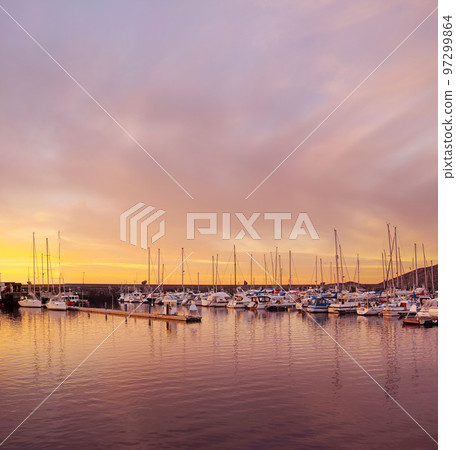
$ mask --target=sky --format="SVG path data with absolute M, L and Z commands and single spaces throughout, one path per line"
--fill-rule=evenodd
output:
M 186 253 L 185 281 L 211 283 L 211 257 L 218 254 L 221 282 L 233 281 L 233 244 L 238 256 L 238 281 L 250 280 L 250 251 L 261 266 L 277 248 L 282 258 L 283 282 L 288 282 L 288 250 L 292 252 L 292 282 L 308 283 L 315 279 L 315 258 L 322 259 L 325 281 L 330 281 L 330 263 L 334 267 L 334 228 L 340 238 L 348 279 L 353 279 L 357 253 L 360 259 L 360 281 L 377 282 L 382 280 L 381 252 L 388 247 L 386 223 L 396 228 L 405 271 L 411 267 L 415 242 L 418 246 L 418 265 L 423 266 L 423 243 L 427 261 L 437 262 L 437 21 L 435 12 L 365 82 L 361 82 L 436 8 L 436 1 L 237 1 L 114 1 L 0 0 L 0 4 L 54 58 L 54 62 L 5 12 L 0 10 L 0 165 L 0 271 L 2 281 L 26 282 L 32 268 L 32 235 L 35 231 L 38 266 L 48 236 L 54 278 L 58 272 L 58 230 L 61 234 L 61 273 L 66 282 L 97 283 L 133 283 L 148 279 L 148 251 L 119 240 L 120 214 L 139 202 L 166 210 L 166 235 L 150 246 L 152 265 L 151 283 L 156 281 L 157 249 L 161 251 L 168 282 L 180 282 L 181 249 Z M 256 225 L 262 239 L 222 239 L 222 235 L 199 235 L 193 240 L 186 240 L 186 213 L 211 212 L 232 214 L 233 238 L 241 228 L 233 213 L 291 212 L 293 219 L 284 224 L 284 238 L 275 241 L 270 222 L 260 219 Z M 313 240 L 308 234 L 291 241 L 287 237 L 299 212 L 307 212 L 321 239 Z M 246 200 L 247 196 L 332 112 L 331 117 Z M 256 284 L 264 280 L 263 268 L 252 264 Z M 336 106 L 361 83 L 360 87 L 335 111 Z

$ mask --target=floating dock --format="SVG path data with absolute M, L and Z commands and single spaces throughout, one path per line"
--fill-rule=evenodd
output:
M 168 314 L 161 314 L 141 312 L 131 312 L 119 310 L 106 309 L 102 308 L 96 308 L 80 307 L 72 306 L 67 309 L 74 311 L 78 311 L 90 313 L 109 315 L 113 315 L 127 317 L 138 318 L 153 319 L 171 321 L 169 320 L 190 323 L 197 322 L 201 322 L 201 317 L 197 316 L 172 315 Z

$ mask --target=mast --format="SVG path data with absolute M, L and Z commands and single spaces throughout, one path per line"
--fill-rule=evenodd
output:
M 250 285 L 252 288 L 253 284 L 253 268 L 252 266 L 253 260 L 254 259 L 250 258 Z
M 217 253 L 216 257 L 215 274 L 215 292 L 219 291 L 218 290 L 219 275 L 218 272 L 219 260 L 219 256 Z
M 182 286 L 182 292 L 184 292 L 184 248 L 182 248 L 181 251 L 181 268 Z
M 59 247 L 58 245 L 59 252 L 58 250 L 59 264 L 59 296 L 61 293 L 61 248 L 60 235 L 60 231 L 58 231 L 58 239 Z
M 33 250 L 32 248 L 33 254 L 33 293 L 34 295 L 36 291 L 35 284 L 35 232 L 33 232 Z
M 236 270 L 237 269 L 236 264 L 236 249 L 234 244 L 233 248 L 234 246 L 234 293 L 236 293 L 237 280 L 236 275 L 237 275 Z
M 265 278 L 265 289 L 267 285 L 267 269 L 266 256 L 264 253 L 263 257 L 264 255 L 264 264 L 265 272 L 264 270 Z
M 431 277 L 432 293 L 434 294 L 435 290 L 434 292 L 434 281 L 433 266 L 433 262 L 432 260 L 430 261 L 431 267 Z
M 424 267 L 425 283 L 425 290 L 429 289 L 428 288 L 427 279 L 427 265 L 425 253 L 424 243 L 422 243 L 422 247 L 424 263 Z
M 164 270 L 165 266 L 163 262 L 162 266 L 162 270 L 161 283 L 162 283 L 161 286 L 161 291 L 163 292 L 164 275 Z
M 272 252 L 270 252 L 271 268 L 271 277 L 275 284 L 275 270 L 273 257 Z M 273 284 L 270 285 L 273 286 Z
M 83 272 L 82 286 L 81 293 L 81 299 L 83 299 L 84 295 L 84 290 L 85 276 L 85 272 Z
M 150 258 L 150 247 L 148 247 L 148 284 L 150 288 L 150 274 L 151 272 L 150 261 L 151 263 Z
M 337 231 L 338 230 L 334 229 L 335 239 L 335 249 L 336 267 L 336 276 L 337 280 L 336 291 L 336 300 L 337 298 L 337 293 L 339 290 L 339 266 L 338 262 L 339 260 L 337 242 L 338 238 L 337 237 Z
M 417 247 L 415 242 L 414 246 L 415 252 L 415 274 L 416 288 L 418 288 L 418 272 L 417 255 Z
M 212 287 L 215 292 L 215 284 L 214 280 L 215 282 L 214 275 L 214 257 L 212 254 L 212 283 L 213 287 Z
M 283 269 L 281 261 L 281 256 L 279 253 L 279 264 L 280 280 L 280 286 L 284 285 L 283 284 Z
M 50 287 L 49 270 L 49 257 L 48 242 L 48 238 L 46 238 L 46 256 L 47 274 L 47 287 L 48 285 L 47 291 L 50 292 Z
M 160 248 L 158 248 L 158 252 L 157 269 L 157 289 L 160 285 Z
M 274 274 L 275 281 L 277 284 L 278 274 L 278 248 L 276 245 L 275 254 L 275 270 Z
M 317 289 L 318 286 L 318 258 L 316 255 L 315 260 L 315 283 Z
M 391 241 L 390 224 L 387 224 L 388 233 L 389 249 L 389 266 L 391 269 L 391 279 L 393 294 L 395 297 L 395 287 L 394 280 L 393 253 L 393 246 Z
M 397 230 L 396 225 L 394 228 L 394 235 L 395 249 L 396 267 L 396 286 L 397 288 L 399 284 L 398 279 L 399 272 L 398 263 L 398 255 Z
M 399 260 L 399 274 L 400 278 L 401 290 L 405 289 L 404 288 L 403 272 L 402 271 L 403 267 L 402 266 L 402 262 L 401 257 L 400 248 L 398 248 Z
M 360 285 L 360 278 L 359 263 L 359 254 L 357 254 L 357 271 L 358 279 L 357 281 L 358 285 L 358 289 Z
M 289 290 L 291 290 L 292 281 L 291 262 L 291 250 L 289 250 Z
M 384 250 L 382 253 L 382 265 L 383 281 L 383 289 L 385 290 L 386 286 L 385 288 L 385 265 Z
M 340 264 L 341 273 L 342 289 L 344 286 L 344 279 L 343 266 L 343 262 L 341 246 L 340 242 L 339 241 L 339 246 Z
M 320 276 L 321 282 L 323 285 L 323 275 L 322 262 L 322 258 L 320 258 Z
M 200 292 L 200 285 L 199 276 L 199 272 L 197 272 L 197 280 L 198 292 Z
M 40 292 L 42 292 L 44 285 L 44 256 L 42 252 L 41 255 L 41 277 Z
M 330 284 L 332 284 L 333 280 L 332 266 L 332 262 L 330 259 Z

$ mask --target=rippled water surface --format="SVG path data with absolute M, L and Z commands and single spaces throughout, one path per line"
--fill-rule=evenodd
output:
M 315 315 L 314 319 L 296 312 L 261 312 L 203 309 L 202 323 L 191 324 L 133 319 L 83 313 L 24 309 L 0 315 L 0 441 L 19 425 L 36 406 L 120 324 L 117 330 L 98 349 L 6 442 L 5 448 L 287 448 L 314 449 L 427 449 L 436 448 L 436 444 L 381 388 L 386 390 L 433 438 L 437 440 L 437 328 L 404 328 L 399 320 L 370 317 Z M 379 383 L 380 387 L 337 345 L 336 340 Z

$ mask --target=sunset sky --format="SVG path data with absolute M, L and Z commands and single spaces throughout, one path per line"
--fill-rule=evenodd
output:
M 419 265 L 423 264 L 421 245 L 425 244 L 427 261 L 437 262 L 437 16 L 435 12 L 248 200 L 247 195 L 436 7 L 436 1 L 283 1 L 82 1 L 0 0 L 1 5 L 65 68 L 67 75 L 5 12 L 0 10 L 0 153 L 1 161 L 0 269 L 2 281 L 25 282 L 32 264 L 32 232 L 36 233 L 38 256 L 44 251 L 45 237 L 50 237 L 52 266 L 57 273 L 57 231 L 62 235 L 62 272 L 66 282 L 81 282 L 83 271 L 87 283 L 119 283 L 147 279 L 147 251 L 119 240 L 119 214 L 139 202 L 166 210 L 166 235 L 150 247 L 155 263 L 158 246 L 164 257 L 166 277 L 180 261 L 181 248 L 191 255 L 186 266 L 186 281 L 195 283 L 198 271 L 202 282 L 211 282 L 211 256 L 219 253 L 221 281 L 229 282 L 232 271 L 232 249 L 235 242 L 240 264 L 239 280 L 249 280 L 249 250 L 260 262 L 278 247 L 283 259 L 284 282 L 288 280 L 288 250 L 293 250 L 293 281 L 307 284 L 314 279 L 315 255 L 322 258 L 327 282 L 330 261 L 334 261 L 334 227 L 338 230 L 350 277 L 359 252 L 362 282 L 380 282 L 382 277 L 381 252 L 387 248 L 386 222 L 397 227 L 404 269 L 410 270 L 414 242 L 419 248 Z M 292 242 L 286 238 L 293 224 L 284 226 L 285 240 L 273 240 L 271 224 L 258 221 L 263 240 L 222 240 L 221 234 L 186 240 L 186 212 L 250 213 L 257 212 L 308 212 L 321 240 L 303 236 Z M 166 175 L 67 74 L 71 74 L 194 198 L 190 197 Z M 264 273 L 254 265 L 256 284 L 262 283 Z M 233 218 L 233 236 L 241 229 Z M 180 281 L 179 270 L 169 281 Z

